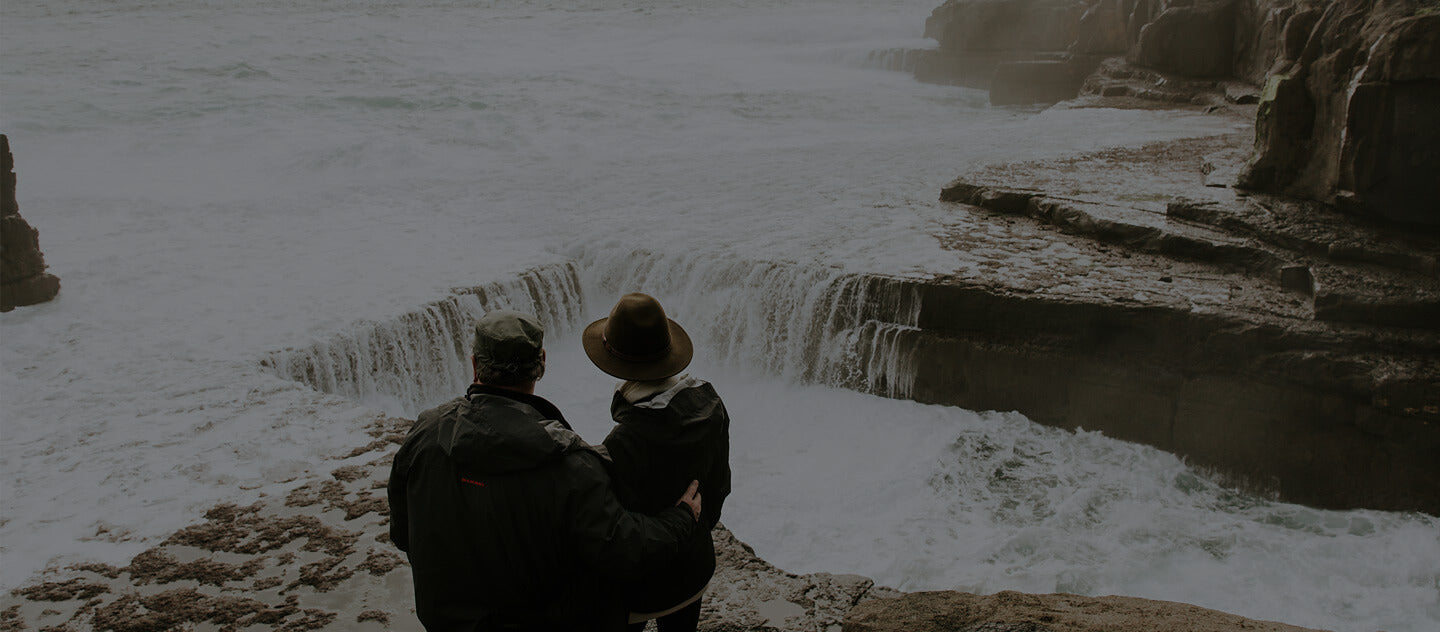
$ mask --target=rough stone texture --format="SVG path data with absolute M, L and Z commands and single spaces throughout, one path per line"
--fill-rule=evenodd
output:
M 1222 632 L 1234 630 L 1252 630 L 1258 632 L 1304 632 L 1311 629 L 1251 619 L 1185 604 L 1128 597 L 1085 597 L 1067 594 L 1034 595 L 1005 591 L 993 595 L 983 596 L 958 592 L 919 592 L 893 598 L 873 599 L 860 604 L 845 619 L 842 632 L 1150 632 L 1158 630 L 1184 630 L 1188 632 Z
M 47 302 L 56 296 L 60 286 L 58 278 L 45 272 L 46 265 L 38 243 L 38 231 L 20 216 L 16 193 L 16 177 L 13 158 L 7 136 L 0 135 L 0 171 L 4 171 L 0 178 L 0 312 L 12 311 L 15 307 Z
M 1208 0 L 1189 6 L 1175 6 L 1165 9 L 1152 21 L 1140 28 L 1137 42 L 1128 55 L 1134 63 L 1161 71 L 1196 77 L 1229 77 L 1232 73 L 1232 60 L 1235 37 L 1235 0 Z
M 1338 0 L 1317 17 L 1311 11 L 1295 15 L 1285 33 L 1286 58 L 1269 77 L 1258 113 L 1255 151 L 1239 181 L 1242 187 L 1330 202 L 1347 211 L 1369 217 L 1433 229 L 1440 226 L 1440 180 L 1432 176 L 1440 171 L 1440 58 L 1440 14 L 1415 15 L 1417 6 L 1413 1 Z M 1298 54 L 1290 57 L 1310 20 L 1315 22 Z

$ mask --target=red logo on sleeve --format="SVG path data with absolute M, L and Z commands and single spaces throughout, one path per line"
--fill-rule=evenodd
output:
M 460 477 L 461 482 L 480 487 L 485 487 L 486 485 L 484 482 L 478 481 L 463 477 Z

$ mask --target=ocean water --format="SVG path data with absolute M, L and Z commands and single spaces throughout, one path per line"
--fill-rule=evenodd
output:
M 1430 630 L 1440 626 L 1440 522 L 1421 515 L 1317 511 L 1228 491 L 1168 454 L 1096 435 L 1042 428 L 1015 414 L 927 406 L 836 388 L 843 382 L 903 396 L 906 366 L 889 341 L 912 322 L 899 296 L 892 314 L 847 312 L 859 270 L 916 278 L 961 268 L 934 236 L 957 220 L 935 197 L 966 166 L 1228 131 L 1225 123 L 1199 115 L 1128 111 L 989 108 L 982 92 L 921 84 L 869 61 L 876 50 L 934 45 L 918 37 L 935 0 L 660 2 L 116 2 L 8 0 L 0 5 L 0 124 L 16 155 L 21 213 L 40 230 L 41 249 L 64 286 L 56 302 L 0 314 L 0 586 L 16 587 L 43 569 L 84 559 L 123 562 L 214 503 L 282 492 L 332 467 L 323 459 L 367 442 L 362 426 L 381 411 L 406 415 L 451 396 L 465 379 L 451 334 L 475 311 L 501 304 L 542 311 L 551 326 L 551 369 L 541 387 L 592 441 L 604 437 L 610 384 L 579 352 L 575 327 L 603 314 L 621 291 L 652 291 L 697 338 L 696 373 L 714 381 L 732 410 L 736 489 L 723 520 L 766 558 L 791 571 L 859 572 L 898 588 L 1121 594 L 1184 601 L 1258 618 L 1342 630 Z

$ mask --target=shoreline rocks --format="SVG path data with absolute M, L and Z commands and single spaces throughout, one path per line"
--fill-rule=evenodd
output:
M 223 504 L 212 507 L 199 522 L 181 529 L 121 567 L 91 563 L 50 570 L 38 580 L 0 597 L 0 630 L 64 629 L 74 632 L 158 632 L 187 629 L 313 631 L 418 631 L 408 564 L 388 541 L 384 492 L 390 458 L 411 423 L 407 420 L 379 417 L 370 426 L 373 442 L 336 459 L 329 474 L 296 483 L 287 493 L 263 498 L 249 506 Z M 1111 630 L 1148 630 L 1165 621 L 1205 621 L 1207 626 L 1186 629 L 1298 631 L 1302 628 L 1259 622 L 1186 604 L 1113 597 L 1003 593 L 985 597 L 955 592 L 905 594 L 856 575 L 786 572 L 758 557 L 753 550 L 722 526 L 716 529 L 717 571 L 706 594 L 699 629 L 708 632 L 819 632 L 929 629 L 920 624 L 965 619 L 975 632 L 1043 632 L 1053 629 L 1024 622 L 1102 621 Z
M 1048 244 L 1053 257 L 1006 269 L 984 268 L 919 285 L 919 331 L 914 333 L 915 399 L 976 409 L 1016 410 L 1045 425 L 1103 431 L 1106 435 L 1159 447 L 1224 475 L 1232 484 L 1311 506 L 1440 512 L 1440 487 L 1433 465 L 1440 456 L 1440 285 L 1436 261 L 1440 238 L 1393 231 L 1308 202 L 1207 185 L 1207 178 L 1243 160 L 1247 134 L 1176 141 L 1033 163 L 994 165 L 967 172 L 943 191 L 940 199 L 956 203 L 956 225 L 946 242 L 966 259 L 1001 261 L 1028 239 Z
M 59 293 L 60 285 L 58 277 L 45 272 L 46 265 L 38 243 L 38 230 L 33 227 L 20 215 L 16 194 L 16 178 L 13 155 L 6 135 L 0 134 L 0 174 L 0 312 L 8 312 L 16 307 L 32 305 L 49 301 Z
M 919 52 L 913 68 L 918 80 L 987 89 L 994 105 L 1054 103 L 1085 94 L 1131 97 L 1174 104 L 1259 103 L 1254 151 L 1235 183 L 1240 188 L 1319 201 L 1358 216 L 1433 231 L 1440 227 L 1440 181 L 1429 175 L 1440 171 L 1440 62 L 1440 15 L 1417 0 L 1343 0 L 1327 4 L 1306 0 L 947 0 L 926 20 L 925 35 L 940 42 L 937 50 Z

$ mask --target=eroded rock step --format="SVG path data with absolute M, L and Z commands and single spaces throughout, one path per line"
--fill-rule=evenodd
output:
M 940 199 L 957 203 L 949 240 L 958 257 L 981 262 L 950 278 L 921 283 L 913 394 L 919 400 L 982 409 L 1015 409 L 1044 424 L 1093 430 L 1165 449 L 1284 499 L 1324 507 L 1440 511 L 1440 280 L 1435 267 L 1440 238 L 1372 224 L 1312 203 L 1242 193 L 1206 182 L 1206 176 L 1242 161 L 1249 134 L 1243 133 L 1109 150 L 1054 161 L 987 166 L 966 174 L 944 190 Z M 1024 257 L 1003 257 L 1032 243 Z

